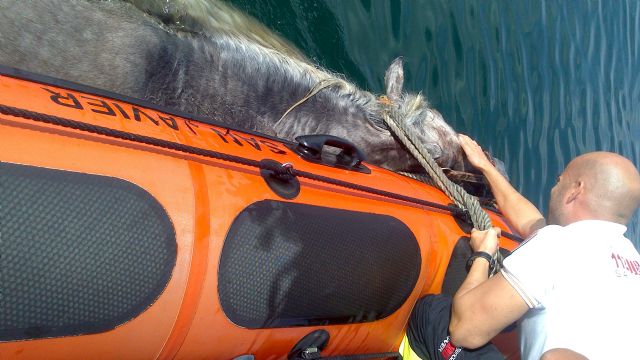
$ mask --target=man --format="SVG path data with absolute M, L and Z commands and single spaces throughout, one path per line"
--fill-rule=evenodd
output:
M 640 254 L 624 236 L 626 225 L 640 204 L 640 175 L 632 163 L 620 155 L 604 152 L 594 152 L 579 156 L 568 164 L 551 191 L 547 224 L 538 209 L 515 190 L 491 164 L 475 141 L 461 134 L 459 139 L 469 161 L 485 175 L 501 210 L 515 230 L 528 239 L 506 259 L 500 273 L 488 279 L 489 262 L 482 255 L 474 257 L 467 277 L 454 297 L 449 328 L 452 344 L 471 349 L 482 346 L 507 326 L 519 319 L 522 359 L 537 360 L 547 351 L 556 348 L 569 349 L 592 360 L 639 358 L 637 347 L 640 319 Z M 471 243 L 473 250 L 491 255 L 497 251 L 498 229 L 472 232 Z

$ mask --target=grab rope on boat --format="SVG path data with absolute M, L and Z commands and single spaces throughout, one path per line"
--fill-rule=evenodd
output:
M 14 116 L 45 123 L 52 124 L 87 132 L 160 147 L 171 150 L 233 162 L 244 165 L 267 169 L 276 172 L 285 172 L 289 175 L 298 176 L 343 187 L 409 202 L 449 212 L 456 217 L 468 213 L 475 228 L 482 230 L 490 228 L 491 224 L 487 214 L 481 208 L 477 199 L 468 194 L 460 187 L 449 180 L 427 151 L 423 150 L 426 155 L 422 155 L 418 149 L 411 141 L 406 133 L 393 119 L 396 115 L 385 115 L 385 120 L 403 142 L 406 141 L 407 147 L 425 167 L 433 179 L 438 179 L 438 183 L 433 184 L 440 188 L 456 203 L 456 207 L 431 202 L 357 184 L 350 183 L 335 179 L 295 169 L 277 167 L 258 161 L 212 151 L 136 134 L 130 133 L 59 117 L 4 105 L 0 105 L 0 114 Z M 517 236 L 504 232 L 501 234 L 507 238 L 519 242 L 523 241 Z M 501 263 L 502 257 L 498 251 L 496 255 L 496 273 Z M 428 180 L 421 176 L 418 180 L 424 181 Z M 413 142 L 417 143 L 415 137 Z
M 292 176 L 305 178 L 363 192 L 420 205 L 430 208 L 448 212 L 455 216 L 463 216 L 462 211 L 459 207 L 444 205 L 438 203 L 399 194 L 316 174 L 309 172 L 295 169 L 290 166 L 277 165 L 269 162 L 255 160 L 233 155 L 164 140 L 142 135 L 122 131 L 47 114 L 32 111 L 0 104 L 0 114 L 18 117 L 38 122 L 60 126 L 85 132 L 158 147 L 179 152 L 235 163 L 246 166 L 269 170 L 283 177 Z M 506 235 L 515 241 L 519 241 L 519 237 L 510 234 Z

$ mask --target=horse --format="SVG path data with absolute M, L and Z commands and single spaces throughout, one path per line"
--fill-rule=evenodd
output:
M 214 2 L 222 11 L 209 12 L 211 22 L 198 31 L 185 31 L 156 16 L 149 15 L 131 2 L 116 1 L 64 0 L 1 0 L 0 8 L 0 64 L 71 81 L 148 101 L 238 128 L 291 140 L 300 135 L 327 134 L 347 139 L 364 152 L 369 163 L 399 172 L 424 173 L 420 165 L 395 138 L 383 121 L 384 115 L 391 109 L 403 115 L 400 120 L 417 135 L 419 140 L 441 167 L 457 170 L 467 170 L 456 133 L 422 95 L 405 93 L 403 89 L 403 64 L 401 59 L 393 60 L 385 74 L 385 97 L 360 89 L 339 75 L 314 65 L 299 52 L 254 20 L 225 4 Z

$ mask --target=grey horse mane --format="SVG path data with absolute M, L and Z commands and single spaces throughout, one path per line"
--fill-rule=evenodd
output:
M 206 42 L 215 42 L 218 50 L 242 57 L 246 60 L 233 64 L 236 68 L 257 67 L 250 72 L 258 76 L 267 77 L 269 73 L 278 72 L 283 78 L 287 78 L 301 87 L 310 89 L 306 96 L 292 101 L 287 110 L 275 116 L 281 120 L 291 111 L 300 104 L 316 94 L 330 92 L 330 96 L 324 96 L 323 100 L 336 109 L 349 109 L 360 108 L 364 115 L 364 119 L 379 128 L 386 129 L 382 116 L 391 116 L 408 125 L 419 122 L 430 107 L 422 94 L 402 94 L 401 98 L 393 99 L 393 104 L 380 104 L 377 96 L 368 91 L 362 90 L 344 78 L 341 74 L 332 72 L 313 64 L 294 46 L 251 17 L 239 11 L 232 6 L 217 0 L 207 2 L 198 0 L 191 1 L 179 0 L 168 1 L 162 9 L 149 9 L 155 4 L 140 0 L 128 0 L 139 9 L 152 14 L 152 18 L 157 19 L 168 16 L 173 18 L 172 24 L 182 24 L 171 28 L 182 36 L 193 37 L 195 32 L 207 40 L 200 44 L 205 52 L 211 51 L 211 47 L 206 46 Z M 257 78 L 258 83 L 265 80 Z M 173 7 L 167 11 L 166 6 Z M 206 16 L 213 13 L 217 16 Z
M 294 81 L 305 83 L 311 89 L 319 83 L 327 82 L 334 96 L 330 97 L 336 107 L 344 107 L 356 105 L 366 111 L 369 116 L 376 118 L 379 111 L 376 96 L 369 92 L 361 90 L 338 74 L 329 71 L 292 57 L 284 56 L 280 51 L 265 47 L 242 36 L 233 37 L 228 35 L 209 37 L 209 41 L 217 42 L 219 49 L 231 51 L 246 58 L 246 63 L 238 66 L 260 66 L 262 71 L 254 71 L 257 76 L 270 72 L 280 72 L 286 76 L 294 76 Z
M 235 66 L 247 67 L 256 66 L 254 73 L 258 76 L 271 72 L 280 72 L 284 76 L 293 77 L 293 81 L 303 83 L 312 90 L 319 85 L 323 87 L 317 92 L 328 91 L 333 93 L 324 100 L 331 102 L 337 108 L 348 108 L 356 106 L 362 109 L 366 114 L 366 118 L 378 127 L 385 127 L 381 114 L 385 106 L 380 104 L 377 96 L 368 91 L 362 90 L 347 80 L 340 74 L 332 72 L 296 57 L 285 56 L 281 51 L 264 46 L 242 35 L 228 33 L 214 37 L 207 37 L 207 41 L 215 42 L 219 50 L 227 51 L 245 57 L 246 61 Z M 421 94 L 410 94 L 404 93 L 401 100 L 394 104 L 397 108 L 396 114 L 402 114 L 403 121 L 409 124 L 419 120 L 424 111 L 429 108 L 429 104 Z M 299 103 L 292 102 L 289 110 Z M 265 79 L 257 79 L 258 82 Z

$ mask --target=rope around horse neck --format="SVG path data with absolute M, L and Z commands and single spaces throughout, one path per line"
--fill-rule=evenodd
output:
M 482 208 L 477 198 L 469 194 L 460 186 L 448 179 L 440 167 L 419 140 L 415 134 L 408 130 L 406 126 L 398 120 L 403 118 L 399 110 L 392 106 L 388 106 L 382 113 L 382 117 L 387 125 L 419 163 L 423 166 L 432 180 L 434 185 L 444 192 L 456 205 L 469 213 L 473 226 L 479 230 L 486 230 L 491 228 L 492 224 L 488 215 Z M 492 275 L 497 273 L 502 263 L 502 254 L 498 251 L 494 256 L 497 265 L 493 270 Z

